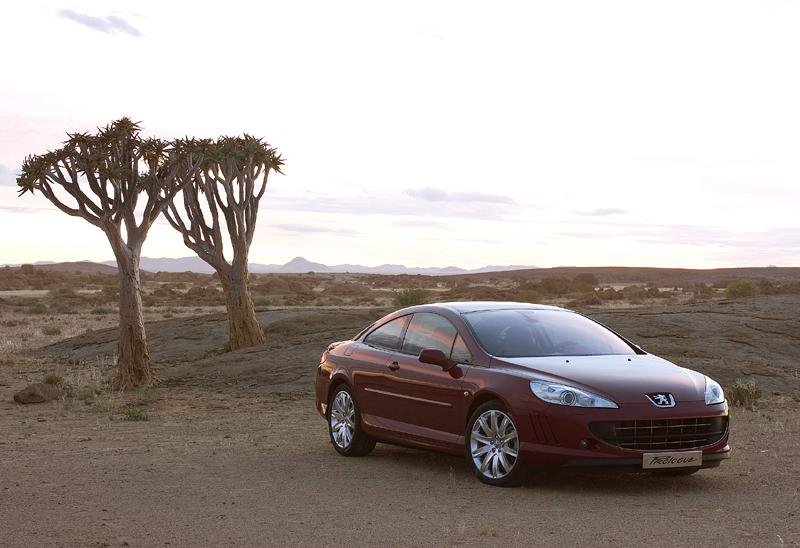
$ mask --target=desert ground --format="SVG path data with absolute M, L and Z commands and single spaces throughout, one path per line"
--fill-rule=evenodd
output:
M 342 459 L 331 449 L 325 424 L 313 407 L 313 377 L 320 353 L 329 342 L 348 338 L 388 310 L 389 300 L 348 295 L 346 280 L 330 278 L 330 297 L 300 276 L 296 278 L 318 294 L 315 307 L 263 301 L 257 309 L 268 343 L 252 349 L 225 352 L 227 325 L 219 303 L 185 305 L 153 303 L 147 312 L 150 349 L 159 382 L 153 387 L 127 393 L 110 392 L 105 382 L 113 370 L 116 334 L 112 306 L 91 300 L 102 291 L 89 282 L 78 292 L 27 293 L 36 288 L 11 286 L 0 298 L 0 546 L 403 545 L 703 545 L 800 546 L 800 296 L 791 293 L 727 299 L 720 288 L 702 297 L 675 289 L 667 298 L 632 293 L 623 300 L 596 301 L 576 295 L 556 296 L 632 339 L 647 350 L 715 377 L 726 387 L 741 379 L 755 382 L 763 395 L 751 408 L 732 407 L 732 458 L 720 467 L 680 479 L 637 474 L 539 471 L 520 489 L 486 487 L 471 476 L 464 459 L 380 444 L 368 458 Z M 50 376 L 69 388 L 59 400 L 20 406 L 11 399 L 16 391 Z M 475 290 L 485 293 L 527 283 L 500 278 Z M 475 288 L 437 280 L 428 295 Z

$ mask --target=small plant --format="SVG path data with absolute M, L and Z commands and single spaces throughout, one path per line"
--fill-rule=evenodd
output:
M 600 298 L 595 292 L 591 292 L 582 295 L 578 298 L 568 303 L 568 306 L 574 307 L 577 306 L 593 306 L 603 304 Z
M 760 292 L 760 286 L 751 280 L 738 280 L 730 283 L 726 288 L 726 297 L 731 298 L 750 297 L 758 295 Z
M 106 308 L 100 307 L 96 307 L 91 310 L 91 314 L 98 315 L 103 315 L 110 314 L 111 310 Z
M 53 336 L 61 335 L 62 331 L 60 327 L 56 326 L 48 326 L 44 328 L 43 327 L 42 331 L 44 335 Z
M 74 289 L 67 287 L 62 287 L 56 289 L 50 290 L 49 294 L 52 299 L 75 299 L 79 297 L 78 293 Z
M 747 381 L 740 379 L 727 388 L 725 392 L 728 402 L 732 405 L 751 409 L 761 396 L 761 391 L 754 381 Z
M 124 410 L 123 415 L 124 420 L 129 421 L 135 422 L 148 421 L 149 417 L 144 410 L 138 407 L 129 407 Z
M 28 313 L 38 315 L 47 313 L 48 309 L 47 306 L 42 303 L 38 303 L 26 309 Z
M 424 289 L 418 288 L 405 288 L 394 291 L 394 302 L 396 306 L 405 307 L 422 304 L 426 303 L 427 297 L 427 293 Z
M 119 402 L 115 397 L 105 393 L 101 393 L 90 399 L 84 400 L 85 403 L 90 404 L 89 409 L 97 413 L 116 413 L 119 408 Z
M 53 385 L 55 386 L 63 384 L 64 380 L 61 376 L 54 373 L 50 373 L 45 376 L 44 381 L 45 384 Z
M 146 388 L 138 389 L 138 401 L 140 405 L 145 405 L 154 403 L 159 400 L 160 396 L 156 390 L 150 387 Z

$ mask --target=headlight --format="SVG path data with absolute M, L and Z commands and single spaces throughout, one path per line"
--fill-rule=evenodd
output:
M 724 393 L 722 387 L 715 381 L 708 377 L 705 377 L 705 403 L 709 405 L 723 403 L 725 399 Z
M 587 392 L 571 386 L 540 380 L 531 380 L 530 385 L 533 394 L 542 400 L 549 403 L 568 406 L 583 407 L 608 408 L 618 408 L 617 404 L 609 400 L 592 393 Z

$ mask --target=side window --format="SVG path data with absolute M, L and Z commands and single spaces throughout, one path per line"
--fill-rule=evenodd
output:
M 385 324 L 368 334 L 364 340 L 365 343 L 376 347 L 392 350 L 399 350 L 403 330 L 408 320 L 408 316 L 403 316 Z
M 467 364 L 472 364 L 472 356 L 465 343 L 460 335 L 456 335 L 450 355 L 450 359 L 458 363 Z
M 416 355 L 423 349 L 437 349 L 449 355 L 451 351 L 454 339 L 457 334 L 455 327 L 445 318 L 437 314 L 429 313 L 418 313 L 413 315 L 404 339 L 401 352 Z

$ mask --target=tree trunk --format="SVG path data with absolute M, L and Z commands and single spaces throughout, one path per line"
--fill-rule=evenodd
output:
M 250 295 L 247 281 L 248 273 L 246 263 L 243 267 L 235 264 L 222 271 L 218 271 L 225 295 L 229 327 L 229 342 L 230 350 L 255 346 L 265 342 L 264 334 L 260 324 L 255 314 L 253 303 Z
M 125 390 L 150 384 L 153 380 L 143 318 L 139 266 L 139 251 L 130 249 L 125 244 L 119 245 L 112 242 L 117 259 L 119 275 L 119 311 L 120 327 L 118 349 L 117 374 L 112 384 L 115 389 Z

